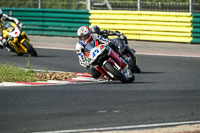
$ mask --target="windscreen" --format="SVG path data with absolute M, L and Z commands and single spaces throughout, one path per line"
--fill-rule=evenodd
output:
M 88 43 L 85 48 L 85 52 L 90 53 L 90 52 L 96 45 L 95 46 L 95 41 L 92 41 Z

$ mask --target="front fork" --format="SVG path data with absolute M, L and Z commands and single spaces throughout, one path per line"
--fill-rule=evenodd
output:
M 23 52 L 27 53 L 27 51 L 28 53 L 27 48 L 24 47 L 23 43 L 26 39 L 23 38 L 23 39 L 19 41 L 18 38 L 16 38 L 12 41 L 10 42 L 15 44 L 10 44 L 10 46 L 11 46 L 15 49 L 16 53 L 25 53 Z
M 22 36 L 24 36 L 26 40 L 30 41 L 29 37 L 24 33 L 26 32 L 22 32 L 21 35 Z

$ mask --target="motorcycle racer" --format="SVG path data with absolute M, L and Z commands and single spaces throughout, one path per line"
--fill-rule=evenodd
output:
M 114 31 L 106 30 L 101 31 L 101 29 L 96 25 L 91 27 L 91 32 L 94 33 L 95 33 L 101 36 L 106 39 L 108 39 L 108 36 L 112 36 L 115 35 L 122 39 L 123 40 L 127 41 L 125 42 L 128 43 L 127 40 L 127 39 L 125 35 L 122 35 L 124 34 L 118 31 Z
M 98 78 L 101 76 L 107 75 L 110 79 L 121 79 L 122 82 L 131 82 L 134 80 L 134 76 L 129 67 L 126 61 L 122 58 L 115 52 L 109 46 L 109 41 L 96 39 L 96 38 L 92 36 L 89 27 L 85 26 L 81 26 L 78 30 L 77 33 L 79 40 L 76 44 L 76 52 L 81 66 L 87 68 L 87 69 L 91 74 L 93 78 Z M 95 53 L 101 53 L 99 49 L 99 52 L 97 52 L 98 48 L 93 51 L 91 56 L 88 55 L 88 51 L 90 51 L 91 47 L 98 47 L 100 48 L 100 46 L 104 46 L 101 48 L 102 50 L 105 46 L 104 57 L 102 55 L 100 60 L 105 59 L 107 63 L 107 57 L 111 57 L 119 64 L 118 68 L 108 67 L 107 70 L 110 70 L 116 75 L 113 77 L 108 74 L 105 73 L 108 73 L 103 71 L 106 71 L 102 68 L 97 65 L 102 65 L 105 63 L 96 61 L 97 64 L 91 63 L 91 57 L 93 58 L 96 54 L 98 59 L 98 54 Z M 123 74 L 119 76 L 119 73 Z M 104 44 L 102 45 L 98 46 L 100 45 L 98 44 Z M 107 64 L 110 64 L 112 66 L 110 62 Z M 106 52 L 107 50 L 107 54 Z
M 92 26 L 91 29 L 91 33 L 93 34 L 97 34 L 99 39 L 103 39 L 102 38 L 105 40 L 106 38 L 108 42 L 108 39 L 110 42 L 110 47 L 114 50 L 116 51 L 114 52 L 120 53 L 119 48 L 118 50 L 119 46 L 119 43 L 117 43 L 113 42 L 117 40 L 114 40 L 108 38 L 108 36 L 114 36 L 115 36 L 115 35 L 119 37 L 120 39 L 124 41 L 124 43 L 128 44 L 128 42 L 126 36 L 122 33 L 118 31 L 114 31 L 106 30 L 101 31 L 101 29 L 96 25 L 94 26 Z M 135 53 L 135 50 L 134 51 Z
M 2 32 L 5 25 L 5 21 L 11 21 L 15 23 L 21 27 L 22 29 L 22 23 L 19 23 L 21 22 L 17 19 L 13 17 L 9 17 L 8 15 L 4 14 L 3 13 L 2 9 L 0 9 L 0 47 L 2 50 L 5 46 L 9 52 L 11 50 L 8 46 L 7 48 L 7 43 L 6 38 L 3 38 L 3 33 Z
M 99 72 L 91 66 L 90 65 L 85 56 L 84 51 L 86 45 L 91 41 L 95 41 L 95 39 L 91 36 L 91 32 L 89 28 L 90 27 L 85 26 L 81 26 L 77 31 L 77 34 L 79 38 L 79 40 L 76 44 L 76 52 L 79 59 L 79 62 L 81 66 L 87 68 L 88 72 L 89 70 L 90 72 L 94 79 L 95 78 L 99 78 L 101 75 L 101 73 Z

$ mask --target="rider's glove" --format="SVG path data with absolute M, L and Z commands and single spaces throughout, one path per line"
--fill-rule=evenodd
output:
M 23 26 L 23 24 L 22 23 L 18 23 L 19 27 L 22 28 Z
M 111 41 L 107 41 L 102 45 L 106 46 L 111 44 Z
M 87 61 L 83 61 L 85 62 L 81 61 L 80 64 L 82 67 L 86 67 L 90 66 L 89 62 Z
M 126 37 L 122 34 L 120 34 L 119 38 L 120 36 L 120 39 L 124 40 L 125 38 Z
M 118 37 L 119 36 L 122 34 L 118 31 L 115 31 L 115 33 Z

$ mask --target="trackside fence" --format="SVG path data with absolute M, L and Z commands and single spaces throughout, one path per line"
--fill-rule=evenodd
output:
M 161 41 L 181 42 L 192 43 L 190 42 L 200 43 L 200 26 L 199 22 L 200 18 L 200 14 L 183 13 L 169 12 L 162 12 L 140 11 L 115 11 L 95 10 L 91 10 L 90 13 L 90 21 L 91 25 L 99 25 L 101 29 L 118 30 L 125 34 L 130 39 L 142 40 Z
M 129 39 L 138 40 L 161 41 L 175 42 L 196 43 L 200 43 L 200 13 L 192 13 L 168 12 L 146 11 L 128 11 L 106 10 L 74 10 L 56 9 L 18 8 L 3 8 L 3 11 L 7 14 L 9 14 L 19 19 L 24 25 L 24 29 L 26 33 L 34 35 L 42 35 L 65 36 L 69 36 L 71 37 L 76 36 L 77 29 L 81 26 L 85 25 L 88 26 L 98 25 L 101 29 L 116 30 L 120 31 L 126 35 Z
M 37 35 L 44 35 L 63 36 L 76 36 L 76 32 L 79 27 L 83 25 L 85 25 L 89 26 L 89 12 L 86 10 L 67 10 L 53 9 L 49 9 L 25 8 L 3 8 L 3 11 L 7 14 L 9 14 L 19 19 L 24 25 L 24 29 L 28 34 Z
M 193 38 L 191 42 L 192 43 L 200 43 L 200 13 L 193 13 L 192 16 L 193 17 L 192 22 L 192 38 Z

